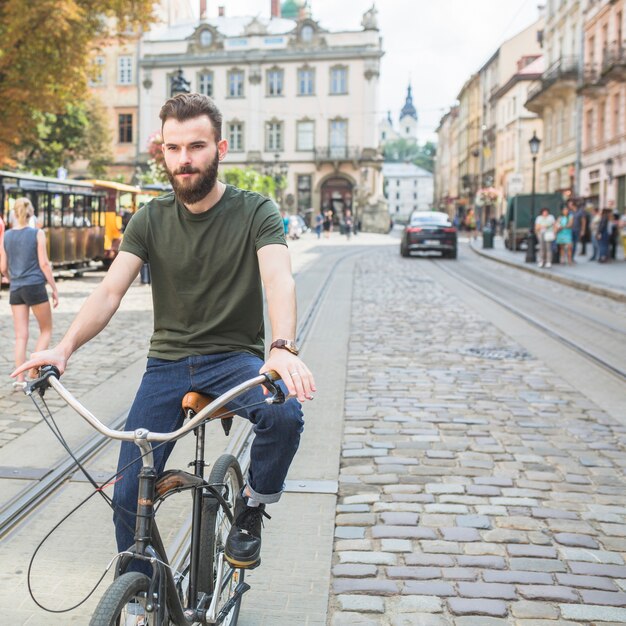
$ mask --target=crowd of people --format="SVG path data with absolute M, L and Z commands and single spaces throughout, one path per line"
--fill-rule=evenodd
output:
M 587 246 L 591 244 L 592 252 L 589 260 L 604 263 L 616 260 L 619 242 L 622 237 L 626 243 L 626 217 L 609 209 L 601 210 L 597 207 L 580 204 L 571 199 L 563 207 L 560 215 L 556 219 L 547 208 L 542 208 L 534 224 L 535 233 L 539 247 L 538 267 L 550 268 L 555 259 L 562 264 L 571 265 L 576 262 L 576 256 L 586 256 Z M 580 243 L 580 252 L 577 250 Z

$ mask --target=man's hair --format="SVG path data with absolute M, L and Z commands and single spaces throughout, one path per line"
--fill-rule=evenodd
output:
M 162 122 L 162 129 L 166 119 L 174 119 L 180 122 L 206 115 L 211 121 L 214 130 L 216 142 L 221 140 L 222 122 L 222 115 L 212 99 L 208 96 L 196 93 L 181 93 L 167 100 L 160 110 L 159 116 Z

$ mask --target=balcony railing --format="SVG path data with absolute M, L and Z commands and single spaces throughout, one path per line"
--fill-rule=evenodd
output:
M 615 71 L 620 75 L 615 78 L 621 78 L 626 70 L 626 43 L 622 41 L 614 41 L 605 48 L 603 52 L 602 66 L 601 71 L 605 75 Z
M 604 86 L 601 69 L 598 64 L 584 64 L 583 71 L 579 82 L 578 89 L 579 92 L 587 95 L 592 95 L 597 92 L 603 90 Z
M 316 162 L 341 161 L 358 161 L 361 157 L 361 149 L 353 146 L 327 146 L 323 147 L 315 147 L 315 158 Z
M 548 90 L 551 86 L 560 81 L 576 81 L 578 78 L 578 62 L 577 57 L 562 57 L 550 66 L 542 75 L 540 82 L 529 91 L 527 103 L 536 97 L 542 92 Z

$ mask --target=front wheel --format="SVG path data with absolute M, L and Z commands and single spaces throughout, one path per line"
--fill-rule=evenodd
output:
M 156 626 L 156 616 L 152 613 L 145 613 L 146 597 L 150 581 L 146 575 L 136 572 L 127 572 L 116 579 L 106 591 L 97 606 L 90 621 L 89 626 L 124 626 L 133 622 L 133 616 L 145 614 L 144 621 L 145 626 Z
M 215 593 L 220 594 L 219 607 L 223 607 L 233 594 L 236 588 L 244 579 L 244 570 L 234 569 L 224 560 L 222 566 L 223 574 L 221 589 L 214 589 L 217 576 L 219 554 L 223 553 L 226 540 L 232 524 L 229 518 L 218 501 L 210 497 L 206 497 L 203 505 L 199 557 L 198 578 L 198 591 L 211 595 Z M 243 486 L 242 472 L 237 459 L 231 455 L 224 454 L 218 458 L 211 471 L 208 481 L 211 485 L 222 485 L 221 494 L 227 502 L 231 511 L 234 511 L 235 501 Z M 237 623 L 241 602 L 239 598 L 222 623 L 228 626 L 233 626 Z

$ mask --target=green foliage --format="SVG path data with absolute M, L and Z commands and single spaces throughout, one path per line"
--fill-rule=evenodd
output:
M 425 169 L 430 172 L 434 172 L 434 159 L 436 152 L 436 145 L 431 142 L 427 142 L 420 146 L 416 141 L 404 138 L 400 138 L 396 140 L 386 142 L 383 147 L 384 160 L 387 162 L 411 162 Z
M 261 174 L 252 168 L 238 168 L 234 167 L 225 170 L 220 173 L 220 179 L 225 183 L 247 190 L 254 191 L 268 197 L 276 198 L 277 185 L 274 179 L 270 176 Z
M 67 167 L 78 158 L 88 159 L 90 173 L 96 177 L 104 172 L 104 165 L 110 157 L 109 148 L 109 133 L 102 106 L 93 99 L 86 102 L 68 103 L 63 112 L 58 114 L 33 110 L 33 126 L 35 130 L 29 139 L 23 142 L 17 149 L 20 168 L 41 175 L 56 176 L 57 169 L 62 166 Z
M 150 157 L 147 163 L 148 169 L 143 171 L 139 178 L 140 184 L 144 185 L 166 183 L 170 181 L 167 176 L 162 148 L 163 140 L 160 132 L 155 132 L 150 137 L 148 141 L 147 150 Z
M 153 0 L 0 0 L 0 99 L 3 111 L 3 119 L 0 125 L 0 164 L 15 165 L 15 147 L 36 139 L 40 124 L 49 125 L 48 114 L 59 115 L 66 111 L 68 106 L 83 101 L 85 97 L 92 53 L 101 41 L 133 28 L 148 26 L 154 19 Z M 43 120 L 37 113 L 43 113 Z

